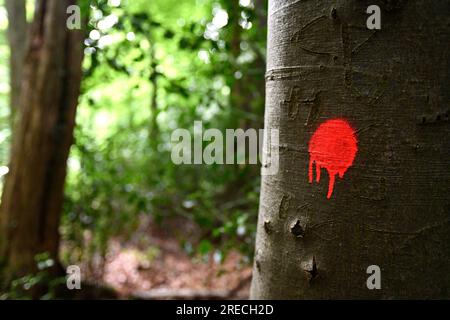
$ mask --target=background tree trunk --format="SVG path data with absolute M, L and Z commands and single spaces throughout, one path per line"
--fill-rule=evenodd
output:
M 158 63 L 156 59 L 156 53 L 155 42 L 153 41 L 151 35 L 148 38 L 149 46 L 150 44 L 149 55 L 151 60 L 150 65 L 151 73 L 149 78 L 152 92 L 150 98 L 150 119 L 149 140 L 152 147 L 154 151 L 157 151 L 159 134 L 158 117 L 160 110 L 158 103 L 158 79 L 161 74 L 157 71 Z
M 20 117 L 15 128 L 11 157 L 10 170 L 5 183 L 0 210 L 0 256 L 2 260 L 6 282 L 13 277 L 32 272 L 35 268 L 34 255 L 44 252 L 49 253 L 51 258 L 58 262 L 59 233 L 58 228 L 63 198 L 63 189 L 66 172 L 66 163 L 73 138 L 73 128 L 82 72 L 81 65 L 83 54 L 83 34 L 79 31 L 69 31 L 66 25 L 66 8 L 77 2 L 69 0 L 39 0 L 37 4 L 36 13 L 30 36 L 30 43 L 25 59 L 20 105 Z
M 251 293 L 252 298 L 274 299 L 391 298 L 450 298 L 450 194 L 449 190 L 450 128 L 448 123 L 450 74 L 449 44 L 450 32 L 450 2 L 443 0 L 430 2 L 422 0 L 402 1 L 301 1 L 270 0 L 269 5 L 269 24 L 265 127 L 280 129 L 280 169 L 277 175 L 263 176 L 253 278 Z M 321 183 L 308 183 L 308 143 L 313 133 L 324 120 L 343 117 L 354 127 L 358 141 L 358 150 L 354 162 L 342 179 L 338 178 L 331 198 L 327 200 L 328 176 L 323 169 Z M 366 29 L 366 9 L 370 3 L 381 7 L 381 30 L 375 31 Z M 381 290 L 368 290 L 366 268 L 374 264 L 381 268 Z
M 10 95 L 11 117 L 11 123 L 14 124 L 15 112 L 19 105 L 23 61 L 26 48 L 26 43 L 28 28 L 26 17 L 26 0 L 6 0 L 5 3 L 8 16 L 8 36 L 10 47 L 10 76 L 11 90 Z

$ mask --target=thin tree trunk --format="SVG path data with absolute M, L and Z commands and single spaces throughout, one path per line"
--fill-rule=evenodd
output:
M 158 102 L 158 82 L 159 74 L 157 70 L 158 65 L 156 59 L 156 55 L 154 42 L 150 40 L 151 39 L 149 36 L 150 49 L 150 58 L 151 60 L 150 65 L 151 73 L 149 78 L 152 92 L 150 98 L 150 126 L 149 135 L 150 143 L 155 150 L 157 149 L 157 145 L 159 133 L 159 130 L 157 118 L 159 113 Z
M 259 129 L 263 128 L 264 122 L 261 116 L 259 115 L 263 114 L 260 106 L 264 107 L 265 87 L 265 83 L 264 78 L 259 76 L 259 72 L 264 73 L 266 66 L 266 59 L 265 52 L 261 52 L 257 45 L 253 44 L 256 57 L 254 64 L 256 70 L 258 70 L 257 75 L 257 79 L 254 75 L 251 80 L 251 81 L 255 83 L 255 87 L 257 88 L 252 94 L 251 100 L 256 101 L 254 102 L 253 113 L 257 114 L 259 118 L 257 122 L 252 124 L 255 128 Z M 255 0 L 254 4 L 255 6 L 256 23 L 255 27 L 258 31 L 258 36 L 255 41 L 266 41 L 267 37 L 267 13 L 268 0 Z
M 26 19 L 26 0 L 6 0 L 5 3 L 8 16 L 8 36 L 10 48 L 10 80 L 11 88 L 10 97 L 11 119 L 11 123 L 13 126 L 16 112 L 19 105 L 23 61 L 26 48 L 26 43 L 28 27 Z
M 241 9 L 239 4 L 239 0 L 222 0 L 221 3 L 228 14 L 228 23 L 224 38 L 230 51 L 229 58 L 230 70 L 232 70 L 233 74 L 229 76 L 227 81 L 231 90 L 230 99 L 230 104 L 232 109 L 246 113 L 249 112 L 247 102 L 247 96 L 243 89 L 242 76 L 242 71 L 238 61 L 238 59 L 241 54 L 242 27 L 240 26 L 239 21 L 241 17 Z M 236 120 L 236 125 L 244 129 L 248 126 L 247 119 L 244 118 L 240 120 Z M 241 73 L 241 77 L 236 77 L 237 73 Z
M 448 122 L 450 94 L 450 44 L 450 4 L 447 0 L 427 1 L 373 1 L 381 10 L 381 30 L 367 30 L 366 1 L 300 1 L 270 0 L 269 5 L 268 64 L 266 78 L 266 129 L 280 129 L 279 156 L 279 172 L 275 175 L 263 175 L 251 297 L 257 299 L 406 298 L 450 298 L 450 128 Z M 345 131 L 329 130 L 330 136 L 310 142 L 311 137 L 326 120 L 341 118 L 353 127 L 358 149 L 352 165 L 341 169 L 343 177 L 336 175 L 336 168 L 326 161 L 321 163 L 331 174 L 330 178 L 323 169 L 320 183 L 310 183 L 309 165 L 315 150 L 325 150 L 322 156 L 329 154 L 324 143 Z M 366 284 L 368 278 L 367 269 L 371 264 L 381 267 L 381 289 L 369 290 Z M 330 195 L 328 179 L 334 177 L 335 183 Z
M 58 257 L 59 237 L 58 230 L 63 198 L 63 189 L 66 172 L 66 163 L 73 136 L 74 121 L 82 74 L 81 65 L 83 54 L 83 35 L 81 31 L 69 31 L 66 25 L 66 10 L 68 6 L 77 3 L 71 0 L 37 0 L 36 14 L 30 34 L 30 41 L 25 60 L 21 94 L 19 119 L 15 128 L 10 165 L 10 170 L 5 183 L 0 210 L 0 256 L 4 268 L 3 272 L 7 283 L 12 277 L 24 275 L 35 270 L 35 255 L 46 251 L 58 266 Z

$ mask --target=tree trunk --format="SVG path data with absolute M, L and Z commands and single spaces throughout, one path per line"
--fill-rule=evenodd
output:
M 450 143 L 449 110 L 450 62 L 449 55 L 450 23 L 450 4 L 447 0 L 372 1 L 381 8 L 381 30 L 369 30 L 366 26 L 366 1 L 300 1 L 270 0 L 269 5 L 268 64 L 266 78 L 266 109 L 265 128 L 279 130 L 279 173 L 263 176 L 251 296 L 256 299 L 411 298 L 450 298 Z M 381 289 L 368 290 L 366 282 L 370 275 L 365 272 L 371 264 L 381 268 Z M 310 164 L 323 169 L 321 182 L 310 183 Z M 340 119 L 326 129 L 318 127 L 329 119 Z M 352 146 L 352 138 L 357 138 L 357 146 Z M 336 145 L 341 149 L 330 150 Z
M 21 81 L 22 77 L 22 70 L 24 54 L 26 49 L 26 43 L 28 27 L 26 19 L 26 7 L 25 0 L 6 0 L 5 4 L 8 15 L 8 36 L 10 48 L 10 79 L 11 89 L 10 96 L 11 118 L 11 123 L 13 126 L 16 112 L 19 105 Z
M 149 37 L 148 40 L 150 45 L 150 49 L 149 54 L 151 60 L 150 65 L 151 73 L 149 78 L 152 92 L 150 98 L 150 121 L 149 140 L 152 147 L 154 151 L 157 151 L 159 131 L 158 120 L 157 122 L 158 115 L 160 111 L 158 105 L 158 82 L 159 74 L 157 70 L 158 64 L 156 58 L 156 53 L 154 41 L 150 41 L 152 37 Z
M 34 256 L 39 253 L 47 252 L 57 265 L 59 241 L 58 229 L 63 199 L 63 189 L 66 172 L 66 163 L 73 136 L 74 121 L 82 74 L 81 65 L 83 54 L 83 34 L 79 31 L 70 31 L 66 26 L 66 8 L 77 2 L 69 0 L 41 0 L 37 2 L 36 14 L 30 34 L 30 43 L 26 54 L 21 92 L 20 111 L 18 122 L 15 128 L 10 165 L 10 171 L 6 178 L 0 210 L 0 257 L 2 261 L 5 283 L 15 276 L 19 276 L 35 271 Z

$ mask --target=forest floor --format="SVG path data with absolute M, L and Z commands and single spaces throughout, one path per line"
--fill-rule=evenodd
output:
M 116 290 L 121 298 L 164 299 L 248 299 L 252 268 L 238 252 L 233 251 L 227 254 L 223 262 L 215 261 L 212 254 L 206 257 L 191 256 L 182 246 L 180 239 L 192 239 L 198 237 L 199 231 L 192 223 L 174 220 L 157 225 L 147 219 L 128 242 L 112 241 L 106 261 L 103 277 L 103 282 Z

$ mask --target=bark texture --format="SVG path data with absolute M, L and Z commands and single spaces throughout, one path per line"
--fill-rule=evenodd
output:
M 0 210 L 0 257 L 6 282 L 14 276 L 18 276 L 32 272 L 35 268 L 34 258 L 37 253 L 48 252 L 53 260 L 58 261 L 59 234 L 58 229 L 63 198 L 63 189 L 66 172 L 66 163 L 73 138 L 73 128 L 82 72 L 81 65 L 83 54 L 82 42 L 83 36 L 82 32 L 68 30 L 66 26 L 66 8 L 77 2 L 69 0 L 41 0 L 37 2 L 36 14 L 30 34 L 30 40 L 25 59 L 18 122 L 15 127 L 9 173 L 6 178 Z
M 26 7 L 25 0 L 6 0 L 5 3 L 8 16 L 8 37 L 10 48 L 10 78 L 11 90 L 10 95 L 11 117 L 12 123 L 14 122 L 15 114 L 19 104 L 23 61 L 26 48 L 26 42 L 28 29 L 28 25 L 26 19 Z
M 277 175 L 263 176 L 251 296 L 256 299 L 409 298 L 450 298 L 450 128 L 449 124 L 450 78 L 450 2 L 445 0 L 429 1 L 420 0 L 398 1 L 323 1 L 271 0 L 269 4 L 268 35 L 268 62 L 266 78 L 266 106 L 265 127 L 280 129 L 280 169 Z M 333 118 L 345 118 L 356 131 L 359 149 L 354 162 L 342 179 L 337 177 L 332 197 L 327 199 L 328 175 L 323 169 L 321 182 L 310 184 L 308 180 L 308 142 L 320 123 Z M 371 3 L 381 7 L 381 30 L 367 30 L 366 25 L 366 9 Z M 368 290 L 366 268 L 377 264 L 381 269 L 381 290 Z

